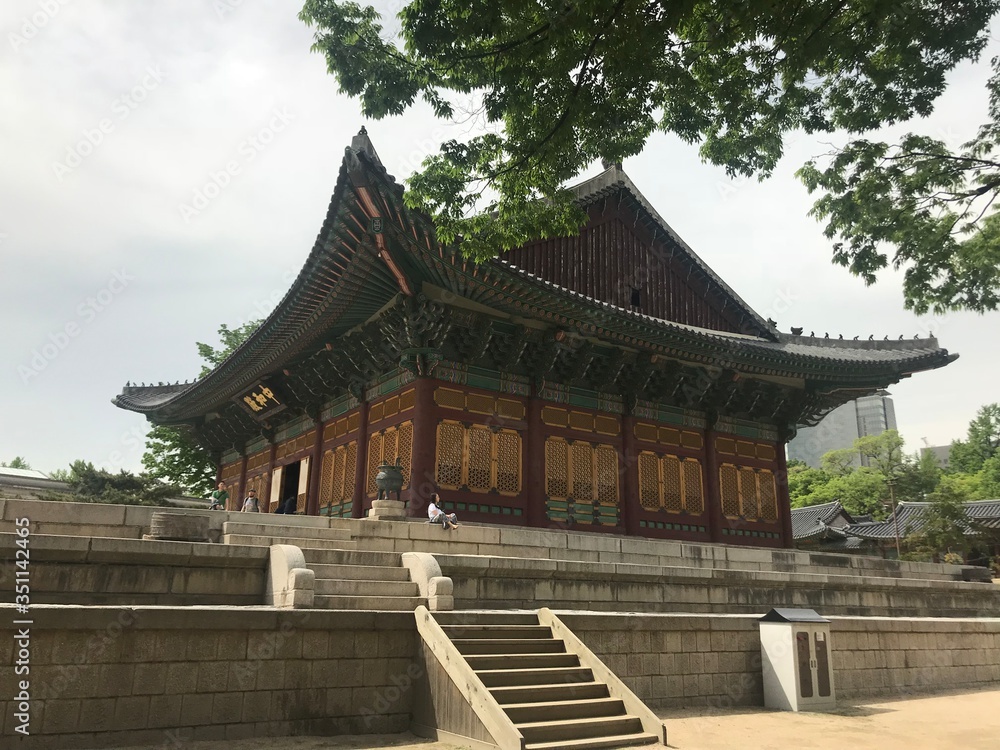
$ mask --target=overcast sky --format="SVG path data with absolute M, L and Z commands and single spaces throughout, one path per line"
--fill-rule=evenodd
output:
M 344 151 L 359 128 L 365 124 L 385 166 L 401 180 L 443 139 L 464 135 L 465 127 L 436 122 L 424 107 L 383 122 L 364 122 L 357 103 L 339 94 L 321 56 L 310 52 L 311 32 L 297 18 L 298 3 L 258 0 L 91 1 L 5 0 L 0 11 L 0 260 L 0 357 L 0 461 L 22 455 L 36 468 L 48 472 L 81 457 L 110 469 L 140 469 L 145 420 L 110 404 L 125 383 L 193 379 L 201 369 L 195 341 L 216 343 L 216 329 L 266 315 L 290 286 L 321 226 Z M 910 449 L 960 438 L 979 406 L 999 400 L 998 313 L 917 317 L 903 309 L 899 276 L 889 272 L 872 288 L 830 263 L 830 244 L 807 213 L 812 201 L 792 174 L 805 159 L 829 150 L 820 140 L 793 137 L 776 175 L 764 183 L 728 180 L 722 170 L 700 164 L 695 148 L 660 135 L 624 168 L 668 223 L 756 310 L 779 324 L 852 337 L 938 334 L 941 345 L 962 356 L 945 369 L 917 375 L 892 388 L 899 425 Z M 958 68 L 933 117 L 911 127 L 956 144 L 970 137 L 986 112 L 986 62 Z M 983 61 L 1000 51 L 994 42 Z

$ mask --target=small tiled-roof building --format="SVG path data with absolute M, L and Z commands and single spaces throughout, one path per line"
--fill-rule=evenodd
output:
M 363 130 L 346 151 L 326 217 L 305 264 L 281 303 L 252 336 L 212 372 L 192 384 L 150 387 L 127 385 L 114 402 L 157 423 L 184 428 L 213 451 L 234 502 L 251 486 L 274 507 L 291 494 L 303 513 L 361 517 L 372 504 L 379 465 L 400 458 L 409 513 L 421 516 L 434 490 L 465 520 L 693 540 L 791 547 L 793 537 L 785 474 L 784 446 L 798 425 L 814 424 L 834 407 L 956 358 L 934 340 L 841 340 L 781 332 L 747 305 L 668 225 L 618 165 L 573 189 L 588 222 L 574 237 L 540 239 L 478 264 L 438 241 L 431 218 L 404 205 L 403 188 L 388 174 Z
M 829 543 L 842 541 L 845 537 L 843 529 L 855 521 L 838 501 L 791 509 L 791 518 L 795 545 L 799 547 L 809 547 L 824 546 Z

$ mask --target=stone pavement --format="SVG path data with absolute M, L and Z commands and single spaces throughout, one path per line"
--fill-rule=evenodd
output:
M 838 711 L 830 714 L 777 712 L 764 709 L 679 709 L 658 712 L 667 722 L 671 748 L 679 750 L 840 750 L 921 750 L 932 748 L 936 750 L 995 750 L 1000 732 L 1000 689 L 916 696 L 891 700 L 842 704 Z M 423 740 L 410 735 L 367 735 L 363 736 L 266 738 L 244 740 L 191 742 L 165 734 L 163 744 L 156 747 L 190 750 L 361 750 L 380 748 L 399 750 L 449 750 L 455 746 Z M 149 750 L 147 746 L 121 748 L 115 750 Z

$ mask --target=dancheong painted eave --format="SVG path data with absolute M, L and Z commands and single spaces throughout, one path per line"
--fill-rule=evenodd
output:
M 738 310 L 750 334 L 702 327 L 657 317 L 575 291 L 522 268 L 502 257 L 478 265 L 462 257 L 456 249 L 439 245 L 431 218 L 403 205 L 403 189 L 384 168 L 364 130 L 347 147 L 323 226 L 300 272 L 283 299 L 255 333 L 211 373 L 189 385 L 126 386 L 112 402 L 121 408 L 146 414 L 153 422 L 184 423 L 228 404 L 240 391 L 321 349 L 337 348 L 339 339 L 400 300 L 417 296 L 427 287 L 437 288 L 508 317 L 533 321 L 536 328 L 570 332 L 611 346 L 658 357 L 663 361 L 683 361 L 745 375 L 797 379 L 820 393 L 842 392 L 841 402 L 917 373 L 943 366 L 957 358 L 932 339 L 876 341 L 851 341 L 784 334 L 772 328 L 755 313 L 664 222 L 618 166 L 574 188 L 584 208 L 611 200 L 643 214 L 639 217 L 671 243 L 671 256 L 701 276 L 703 288 L 730 310 Z M 375 232 L 373 220 L 385 225 Z

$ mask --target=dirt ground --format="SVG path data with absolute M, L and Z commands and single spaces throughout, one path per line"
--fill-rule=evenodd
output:
M 679 750 L 825 750 L 996 750 L 1000 745 L 1000 688 L 973 692 L 959 692 L 869 702 L 843 703 L 835 714 L 790 713 L 751 708 L 723 710 L 705 709 L 663 710 L 660 714 L 667 724 L 669 747 Z M 330 738 L 310 737 L 273 738 L 220 742 L 184 742 L 184 750 L 366 750 L 380 748 L 399 750 L 452 750 L 456 746 L 422 740 L 411 735 L 368 735 Z M 149 750 L 145 748 L 120 748 L 116 750 Z

